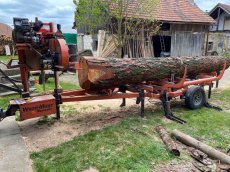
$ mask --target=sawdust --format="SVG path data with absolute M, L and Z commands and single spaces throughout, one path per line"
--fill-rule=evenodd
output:
M 174 160 L 166 164 L 161 164 L 156 166 L 152 171 L 153 172 L 194 172 L 198 171 L 194 166 L 192 162 L 188 161 L 184 161 L 179 163 L 176 161 Z
M 43 123 L 41 123 L 41 119 L 33 119 L 22 122 L 18 122 L 24 140 L 27 148 L 29 152 L 38 151 L 49 147 L 53 147 L 70 140 L 77 136 L 83 135 L 93 130 L 98 130 L 106 126 L 113 125 L 118 123 L 125 118 L 131 116 L 140 114 L 140 109 L 139 105 L 135 105 L 134 99 L 130 99 L 132 100 L 127 100 L 127 106 L 122 108 L 119 107 L 121 100 L 113 100 L 95 101 L 76 103 L 70 103 L 65 106 L 64 110 L 69 107 L 74 107 L 77 109 L 76 116 L 74 113 L 69 116 L 63 117 L 58 121 L 54 119 Z M 146 108 L 151 107 L 154 105 L 146 103 Z

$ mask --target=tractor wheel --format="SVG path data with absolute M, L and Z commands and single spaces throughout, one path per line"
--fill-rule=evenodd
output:
M 185 94 L 185 103 L 188 108 L 193 109 L 197 109 L 201 108 L 204 104 L 206 100 L 205 93 L 204 89 L 202 87 L 198 86 L 194 86 L 194 87 L 189 88 Z

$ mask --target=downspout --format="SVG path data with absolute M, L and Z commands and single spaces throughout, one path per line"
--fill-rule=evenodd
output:
M 207 54 L 208 52 L 208 47 L 209 35 L 209 31 L 207 31 L 206 34 L 207 34 L 206 41 L 205 55 L 205 56 L 209 55 Z
M 217 32 L 219 30 L 219 26 L 220 18 L 220 10 L 221 10 L 219 6 L 218 12 L 218 16 L 217 27 Z

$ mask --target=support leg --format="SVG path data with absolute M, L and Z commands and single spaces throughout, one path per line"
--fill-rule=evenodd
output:
M 125 107 L 126 105 L 126 98 L 123 98 L 122 101 L 122 105 L 121 103 L 120 107 Z M 122 90 L 122 93 L 126 93 L 125 89 L 123 92 Z
M 174 115 L 171 111 L 170 104 L 170 103 L 167 92 L 166 92 L 162 95 L 161 99 L 163 107 L 165 113 L 165 117 L 169 119 L 177 122 L 183 124 L 187 122 L 175 116 Z
M 211 97 L 212 91 L 212 87 L 213 86 L 209 85 L 208 95 L 208 99 L 212 98 Z
M 212 105 L 208 102 L 209 101 L 207 100 L 211 98 L 212 90 L 211 91 L 212 87 L 210 84 L 208 92 L 208 98 L 205 96 L 205 101 L 204 105 L 205 107 L 214 109 L 218 111 L 222 111 L 223 109 L 217 106 Z
M 144 108 L 145 98 L 145 94 L 143 89 L 142 88 L 139 94 L 140 101 L 141 105 L 141 117 L 144 117 L 144 112 L 145 106 Z
M 58 85 L 58 76 L 59 78 L 58 73 L 56 69 L 54 69 L 54 75 L 55 83 L 54 96 L 56 100 L 56 118 L 59 119 L 60 119 L 60 99 Z

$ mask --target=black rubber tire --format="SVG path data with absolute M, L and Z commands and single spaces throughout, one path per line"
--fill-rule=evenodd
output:
M 199 86 L 196 86 L 189 88 L 186 93 L 185 96 L 185 103 L 188 108 L 193 109 L 198 109 L 202 107 L 202 105 L 203 107 L 206 100 L 205 93 L 205 92 L 203 88 Z

